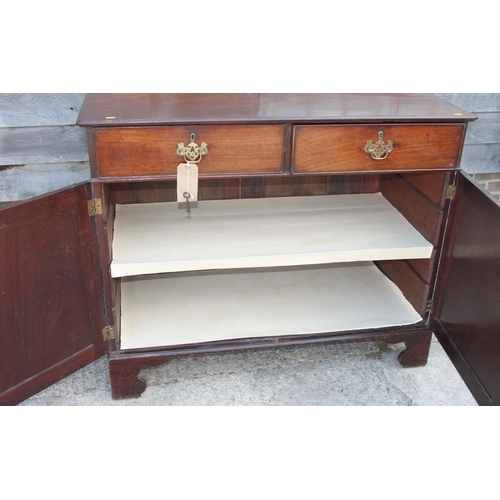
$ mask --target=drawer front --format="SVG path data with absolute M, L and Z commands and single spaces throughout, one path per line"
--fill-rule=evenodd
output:
M 200 147 L 202 142 L 207 144 L 208 152 L 198 164 L 200 176 L 274 174 L 284 172 L 284 145 L 285 127 L 280 125 L 239 125 L 235 126 L 149 127 L 127 128 L 94 128 L 95 154 L 95 161 L 97 168 L 97 176 L 102 179 L 153 178 L 175 176 L 178 164 L 185 161 L 177 155 L 178 144 L 182 142 L 186 147 L 190 142 L 191 134 L 195 133 L 195 141 Z
M 315 173 L 361 171 L 410 170 L 429 169 L 443 169 L 454 168 L 458 166 L 465 129 L 462 124 L 446 125 L 327 125 L 295 126 L 294 131 L 294 145 L 292 165 L 292 173 Z M 379 145 L 375 144 L 380 140 L 384 143 Z

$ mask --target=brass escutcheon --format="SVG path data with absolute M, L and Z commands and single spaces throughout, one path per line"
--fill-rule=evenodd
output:
M 364 151 L 368 154 L 375 160 L 382 160 L 388 157 L 389 154 L 393 151 L 394 147 L 394 143 L 389 140 L 386 144 L 383 139 L 384 131 L 380 131 L 378 135 L 378 139 L 375 143 L 371 140 L 367 141 Z
M 208 154 L 208 147 L 206 143 L 202 142 L 200 146 L 196 143 L 196 137 L 193 132 L 190 136 L 190 143 L 186 146 L 182 142 L 178 144 L 176 152 L 178 156 L 182 157 L 186 162 L 191 163 L 198 163 L 202 158 L 204 156 Z

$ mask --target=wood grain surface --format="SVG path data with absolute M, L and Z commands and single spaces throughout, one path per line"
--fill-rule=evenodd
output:
M 432 94 L 342 94 L 300 93 L 208 94 L 87 94 L 77 122 L 81 126 L 104 126 L 158 124 L 194 124 L 209 123 L 213 124 L 234 123 L 273 123 L 301 122 L 305 123 L 338 122 L 348 123 L 353 122 L 401 121 L 406 122 L 431 121 L 454 121 L 475 120 L 474 115 Z
M 194 127 L 143 127 L 137 128 L 95 129 L 95 138 L 97 174 L 100 178 L 131 178 L 135 177 L 152 178 L 175 176 L 179 163 L 186 163 L 176 152 L 179 143 L 189 144 L 192 132 L 196 135 L 196 142 L 199 146 L 204 141 L 208 147 L 208 153 L 199 163 L 199 177 L 212 175 L 271 174 L 281 173 L 284 168 L 284 143 L 285 127 L 281 125 L 271 125 L 242 126 Z
M 314 173 L 360 171 L 380 171 L 454 168 L 458 166 L 463 139 L 465 131 L 463 125 L 381 125 L 307 125 L 295 127 L 292 166 L 292 172 L 301 173 Z M 379 132 L 383 132 L 384 143 L 393 142 L 393 151 L 384 160 L 375 160 L 364 150 L 368 141 L 376 142 L 379 137 Z

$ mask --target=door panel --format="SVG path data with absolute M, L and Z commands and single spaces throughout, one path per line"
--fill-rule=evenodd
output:
M 458 183 L 456 200 L 452 209 L 451 222 L 444 252 L 443 266 L 440 271 L 437 292 L 437 310 L 433 312 L 435 318 L 432 325 L 437 336 L 479 404 L 500 405 L 500 206 L 476 183 L 460 173 Z
M 103 339 L 99 333 L 102 329 L 102 293 L 99 278 L 92 224 L 87 208 L 87 186 L 83 185 L 11 206 L 0 211 L 0 264 L 2 271 L 0 278 L 0 403 L 6 405 L 16 404 L 94 360 L 104 353 Z

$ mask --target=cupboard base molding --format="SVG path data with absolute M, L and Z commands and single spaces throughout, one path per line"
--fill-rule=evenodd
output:
M 143 368 L 147 368 L 159 366 L 166 364 L 171 360 L 171 356 L 138 356 L 126 357 L 110 355 L 108 362 L 112 398 L 116 400 L 132 398 L 139 398 L 146 389 L 147 385 L 146 381 L 140 376 L 140 372 Z
M 425 366 L 427 363 L 432 335 L 432 331 L 425 331 L 420 333 L 420 335 L 415 334 L 410 338 L 404 340 L 406 347 L 398 356 L 398 360 L 402 367 L 407 368 Z M 396 339 L 395 341 L 386 343 L 393 343 L 398 342 Z
M 423 324 L 421 327 L 402 327 L 388 331 L 372 330 L 361 332 L 346 332 L 331 334 L 319 334 L 296 337 L 281 337 L 246 339 L 179 346 L 168 348 L 149 349 L 142 352 L 137 350 L 131 351 L 112 351 L 108 356 L 109 372 L 112 398 L 116 400 L 132 398 L 139 398 L 147 388 L 147 382 L 141 375 L 141 369 L 157 367 L 169 363 L 174 357 L 185 356 L 193 356 L 249 350 L 341 342 L 378 341 L 388 344 L 404 343 L 405 348 L 398 356 L 398 360 L 403 368 L 417 367 L 426 365 L 430 348 L 432 332 Z

